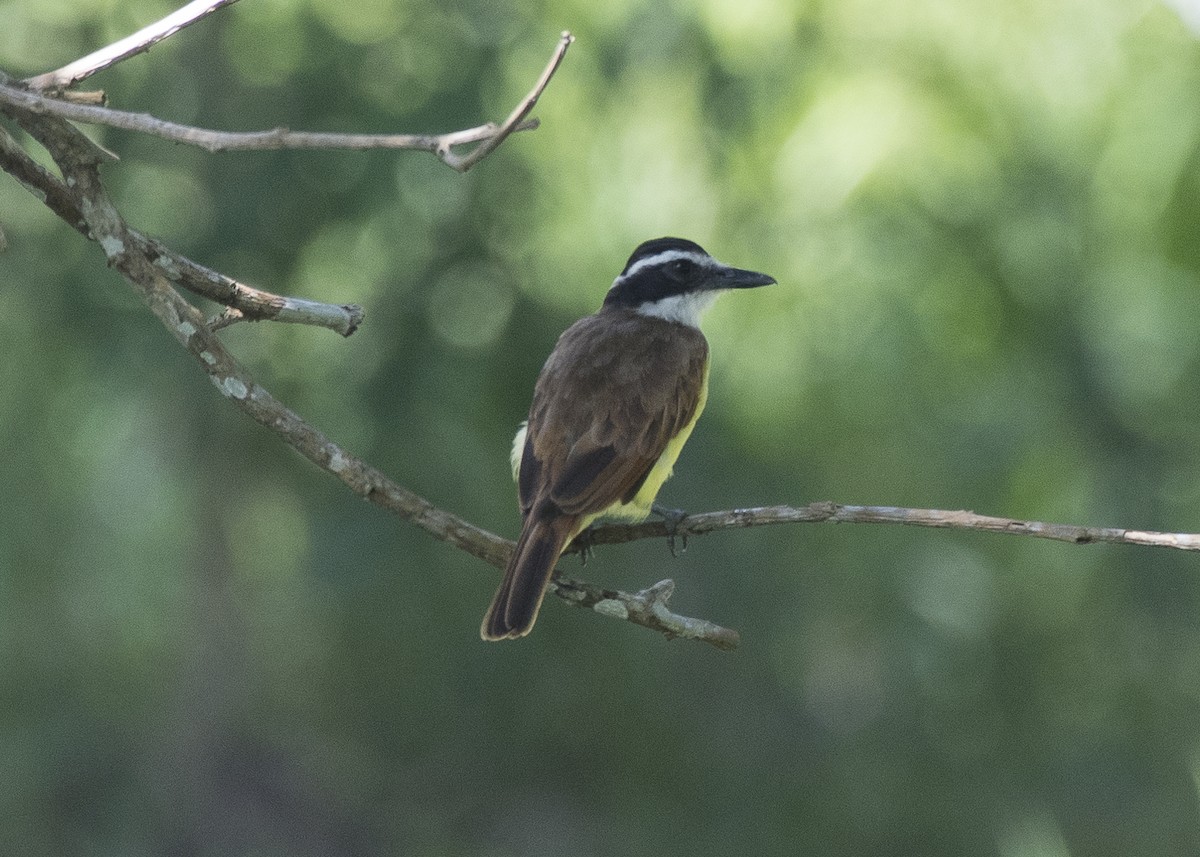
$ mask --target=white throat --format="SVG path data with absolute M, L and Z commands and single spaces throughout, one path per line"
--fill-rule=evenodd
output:
M 667 297 L 637 306 L 635 311 L 643 315 L 659 318 L 698 328 L 702 316 L 725 290 L 706 290 Z

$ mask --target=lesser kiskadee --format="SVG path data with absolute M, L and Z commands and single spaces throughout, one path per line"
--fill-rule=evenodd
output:
M 771 276 L 723 265 L 690 240 L 662 238 L 641 243 L 611 286 L 599 311 L 576 322 L 561 335 L 537 379 L 528 419 L 515 436 L 512 459 L 523 522 L 516 548 L 480 629 L 485 641 L 523 637 L 532 629 L 558 558 L 573 538 L 599 517 L 644 520 L 706 403 L 709 360 L 707 341 L 698 327 L 701 316 L 724 291 L 775 284 Z

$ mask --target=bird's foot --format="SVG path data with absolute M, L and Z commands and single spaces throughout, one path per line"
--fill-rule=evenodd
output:
M 585 567 L 594 553 L 593 531 L 593 525 L 589 525 L 580 532 L 572 539 L 571 546 L 577 550 L 581 559 L 581 565 Z
M 663 519 L 667 533 L 669 549 L 673 557 L 677 557 L 676 544 L 676 538 L 679 537 L 681 544 L 680 553 L 686 553 L 688 545 L 687 532 L 679 532 L 679 525 L 688 515 L 687 511 L 664 507 L 657 504 L 652 504 L 651 511 Z

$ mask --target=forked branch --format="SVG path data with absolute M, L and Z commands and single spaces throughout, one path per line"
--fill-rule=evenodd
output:
M 532 110 L 557 70 L 574 38 L 570 31 L 564 31 L 554 52 L 539 78 L 531 90 L 490 137 L 484 139 L 473 149 L 463 156 L 456 155 L 451 149 L 457 142 L 448 141 L 443 149 L 438 152 L 439 157 L 451 167 L 461 172 L 465 172 L 497 148 L 512 132 L 523 129 L 527 123 L 526 118 Z
M 536 129 L 538 120 L 527 118 L 562 62 L 574 36 L 563 31 L 555 50 L 533 87 L 500 125 L 490 122 L 470 129 L 434 134 L 358 134 L 296 131 L 284 128 L 245 132 L 220 131 L 179 124 L 146 114 L 112 109 L 106 106 L 50 97 L 91 75 L 139 53 L 190 24 L 230 4 L 236 0 L 195 0 L 180 10 L 130 36 L 55 71 L 29 78 L 17 85 L 0 75 L 0 104 L 26 112 L 90 124 L 98 124 L 158 137 L 173 142 L 201 147 L 211 152 L 310 149 L 366 150 L 371 149 L 404 149 L 430 152 L 456 171 L 465 172 L 492 152 L 513 132 Z M 456 148 L 474 145 L 461 155 Z
M 545 69 L 530 91 L 500 126 L 493 123 L 443 134 L 392 134 L 376 135 L 297 132 L 282 128 L 258 132 L 223 132 L 180 125 L 145 114 L 131 113 L 66 98 L 65 89 L 101 70 L 148 49 L 166 37 L 237 0 L 197 0 L 132 35 L 57 70 L 17 83 L 0 71 L 0 111 L 15 117 L 43 116 L 104 125 L 159 136 L 172 141 L 198 145 L 211 151 L 324 148 L 358 149 L 393 148 L 429 151 L 457 171 L 465 172 L 489 154 L 513 132 L 535 128 L 537 121 L 527 118 L 562 61 L 573 37 L 564 31 Z M 363 322 L 363 309 L 355 304 L 334 304 L 275 294 L 248 285 L 196 263 L 131 228 L 128 239 L 150 256 L 171 282 L 228 308 L 213 319 L 213 330 L 241 321 L 269 320 L 327 327 L 348 337 Z M 84 234 L 93 237 L 66 184 L 27 155 L 6 132 L 0 129 L 0 166 L 40 196 L 55 213 Z M 112 155 L 92 141 L 92 150 Z M 474 144 L 462 155 L 455 148 Z
M 151 261 L 170 282 L 200 296 L 225 306 L 241 320 L 307 324 L 331 329 L 346 337 L 352 334 L 363 321 L 363 308 L 355 304 L 338 305 L 279 295 L 250 286 L 204 266 L 174 251 L 155 239 L 129 227 L 129 242 Z M 87 237 L 93 237 L 78 204 L 77 196 L 65 182 L 34 160 L 4 129 L 0 126 L 0 167 L 33 192 L 60 218 Z

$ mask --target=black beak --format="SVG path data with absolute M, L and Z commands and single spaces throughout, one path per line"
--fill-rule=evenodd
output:
M 716 271 L 710 287 L 714 289 L 737 289 L 752 288 L 774 284 L 778 281 L 768 275 L 753 271 L 729 267 L 722 267 Z

